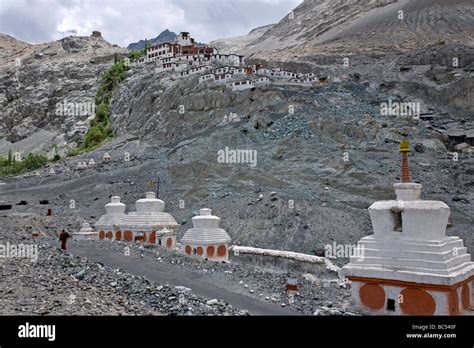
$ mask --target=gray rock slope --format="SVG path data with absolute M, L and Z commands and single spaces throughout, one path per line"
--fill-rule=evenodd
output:
M 101 75 L 113 62 L 115 54 L 125 54 L 127 51 L 109 43 L 100 37 L 68 37 L 50 43 L 37 45 L 27 45 L 3 34 L 0 38 L 0 45 L 10 47 L 9 54 L 0 60 L 0 144 L 0 155 L 5 155 L 9 148 L 25 153 L 33 151 L 50 151 L 55 144 L 64 153 L 66 145 L 74 148 L 77 141 L 81 140 L 87 129 L 89 122 L 88 118 L 94 115 L 87 110 L 93 110 L 96 91 Z M 58 103 L 63 106 L 72 103 L 82 106 L 79 112 L 66 112 L 58 113 Z
M 411 164 L 413 180 L 424 184 L 424 197 L 443 200 L 453 208 L 448 233 L 462 236 L 472 254 L 472 191 L 473 99 L 474 54 L 468 38 L 461 35 L 458 43 L 448 35 L 447 43 L 423 46 L 415 50 L 368 51 L 356 44 L 352 52 L 334 50 L 325 52 L 313 47 L 310 35 L 305 38 L 309 46 L 298 57 L 269 60 L 271 51 L 261 44 L 262 59 L 255 54 L 251 60 L 300 72 L 313 72 L 321 76 L 340 76 L 344 82 L 327 84 L 313 88 L 270 86 L 242 92 L 231 92 L 218 85 L 198 85 L 196 76 L 173 81 L 168 74 L 156 74 L 150 66 L 134 66 L 113 96 L 110 111 L 116 139 L 91 153 L 65 160 L 54 166 L 58 176 L 47 177 L 47 167 L 37 176 L 6 178 L 0 188 L 0 200 L 14 203 L 23 198 L 35 205 L 41 199 L 48 199 L 59 215 L 68 210 L 72 198 L 78 207 L 75 214 L 91 223 L 101 215 L 110 195 L 120 195 L 133 211 L 133 203 L 149 189 L 146 183 L 160 176 L 162 183 L 162 197 L 167 203 L 166 209 L 183 224 L 179 234 L 184 233 L 193 214 L 205 206 L 212 208 L 236 244 L 319 253 L 327 243 L 354 243 L 361 237 L 372 232 L 366 209 L 375 200 L 393 198 L 391 184 L 400 180 L 400 161 L 397 142 L 408 136 L 412 144 Z M 19 73 L 21 85 L 17 91 L 14 60 L 1 68 L 0 99 L 2 105 L 0 123 L 0 150 L 6 154 L 10 145 L 22 149 L 47 149 L 55 142 L 75 143 L 88 126 L 85 118 L 58 118 L 53 111 L 56 103 L 64 99 L 83 100 L 93 97 L 98 84 L 98 74 L 110 64 L 110 57 L 121 49 L 104 45 L 109 55 L 95 55 L 91 44 L 78 49 L 84 39 L 68 38 L 52 44 L 58 54 L 46 57 L 49 43 L 40 52 L 24 54 L 25 70 Z M 316 16 L 311 9 L 317 5 L 328 14 L 325 18 L 347 26 L 371 11 L 387 10 L 391 6 L 409 6 L 404 0 L 382 8 L 373 1 L 361 2 L 355 17 L 341 2 L 305 1 L 294 13 L 294 19 Z M 419 120 L 403 117 L 381 115 L 381 104 L 389 101 L 419 103 L 421 114 Z M 219 163 L 217 151 L 226 150 L 248 150 L 257 152 L 256 165 Z M 76 171 L 77 162 L 94 158 L 98 166 L 82 171 Z M 463 9 L 468 22 L 472 24 L 468 6 L 462 0 L 454 0 L 454 9 Z M 260 39 L 281 29 L 284 20 L 264 33 Z M 100 163 L 105 150 L 113 155 L 112 163 Z M 231 112 L 241 117 L 238 122 L 224 122 Z M 318 29 L 309 22 L 300 23 L 308 33 Z M 446 7 L 433 0 L 418 3 L 430 4 L 443 11 Z M 379 45 L 376 36 L 364 36 L 368 44 Z M 342 58 L 349 58 L 349 66 L 343 67 Z M 451 21 L 442 32 L 450 33 Z M 428 14 L 426 18 L 437 19 L 436 14 Z M 459 64 L 453 66 L 453 58 L 458 58 Z M 21 44 L 20 50 L 32 49 Z M 464 19 L 457 24 L 464 29 Z M 393 32 L 390 28 L 379 33 Z
M 429 45 L 439 41 L 473 44 L 474 30 L 474 7 L 471 0 L 422 0 L 418 1 L 402 0 L 379 1 L 375 0 L 348 1 L 343 0 L 306 0 L 260 37 L 243 48 L 240 52 L 246 55 L 252 55 L 259 58 L 283 60 L 294 60 L 296 56 L 301 59 L 307 55 L 316 52 L 352 52 L 357 51 L 376 52 L 397 51 L 416 48 Z
M 146 183 L 159 177 L 167 211 L 173 214 L 182 225 L 180 237 L 188 227 L 190 219 L 202 206 L 210 207 L 222 220 L 222 225 L 237 244 L 320 254 L 327 243 L 355 243 L 360 237 L 372 233 L 367 209 L 374 200 L 393 198 L 392 183 L 400 181 L 400 159 L 397 143 L 405 136 L 412 141 L 411 167 L 413 180 L 424 184 L 424 197 L 446 201 L 452 207 L 449 234 L 461 235 L 472 253 L 472 237 L 469 230 L 472 225 L 472 147 L 455 150 L 456 146 L 467 141 L 473 121 L 469 94 L 447 104 L 441 95 L 452 90 L 464 91 L 472 74 L 469 67 L 456 69 L 434 62 L 419 67 L 421 53 L 398 56 L 395 61 L 374 60 L 369 64 L 374 71 L 383 70 L 376 83 L 357 73 L 348 73 L 349 81 L 311 88 L 271 86 L 242 92 L 231 92 L 218 85 L 198 85 L 196 76 L 172 81 L 167 74 L 155 74 L 152 67 L 144 66 L 133 67 L 114 95 L 111 105 L 112 122 L 117 138 L 92 153 L 69 159 L 55 166 L 57 176 L 47 177 L 44 170 L 41 177 L 8 178 L 2 186 L 2 199 L 13 203 L 22 198 L 34 202 L 47 198 L 59 213 L 69 210 L 70 199 L 75 200 L 78 215 L 91 223 L 100 216 L 111 195 L 120 195 L 131 211 L 135 201 L 149 189 Z M 407 117 L 381 116 L 380 105 L 390 99 L 396 102 L 419 100 L 421 107 L 420 121 Z M 256 165 L 219 163 L 217 151 L 226 149 L 257 151 Z M 84 171 L 76 171 L 77 162 L 93 158 L 100 164 Z M 354 69 L 365 69 L 367 56 L 354 57 Z M 240 121 L 231 123 L 223 121 L 231 112 L 239 115 Z M 101 156 L 107 150 L 113 157 L 112 163 L 101 163 Z M 469 59 L 469 49 L 458 46 L 459 50 Z M 329 64 L 324 69 L 337 71 L 338 66 Z M 458 152 L 457 162 L 452 155 L 453 150 Z

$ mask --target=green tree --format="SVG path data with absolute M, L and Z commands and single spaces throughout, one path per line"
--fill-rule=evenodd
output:
M 144 56 L 145 54 L 145 52 L 143 50 L 139 51 L 135 50 L 129 53 L 129 57 L 130 61 L 134 61 Z

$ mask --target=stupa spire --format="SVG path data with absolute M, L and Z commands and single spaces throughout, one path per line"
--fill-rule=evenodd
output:
M 408 139 L 403 139 L 400 144 L 400 150 L 399 150 L 402 154 L 402 183 L 409 183 L 410 181 L 409 163 L 408 159 L 408 155 L 410 151 L 409 143 Z

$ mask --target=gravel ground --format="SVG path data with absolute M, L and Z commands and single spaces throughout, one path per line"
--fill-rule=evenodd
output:
M 238 309 L 219 299 L 209 299 L 193 294 L 191 289 L 156 283 L 144 277 L 138 276 L 91 261 L 85 258 L 61 252 L 53 232 L 49 232 L 36 239 L 31 239 L 31 232 L 23 226 L 28 223 L 20 217 L 2 216 L 0 231 L 2 243 L 19 244 L 38 244 L 38 262 L 27 259 L 13 258 L 1 259 L 0 307 L 3 315 L 25 314 L 54 315 L 58 314 L 73 315 L 244 315 L 253 313 Z M 312 276 L 283 271 L 279 272 L 271 271 L 233 262 L 227 263 L 217 263 L 186 256 L 179 250 L 170 251 L 160 246 L 129 244 L 122 242 L 96 241 L 77 242 L 82 247 L 101 250 L 105 252 L 123 252 L 126 247 L 130 245 L 130 253 L 178 268 L 199 276 L 200 281 L 210 284 L 215 284 L 221 288 L 279 306 L 288 308 L 305 315 L 353 315 L 357 313 L 350 308 L 350 285 L 336 279 L 332 280 L 320 279 Z M 298 279 L 298 293 L 288 295 L 286 290 L 287 278 Z M 37 227 L 48 222 L 47 218 L 36 217 Z
M 172 264 L 173 266 L 196 274 L 201 280 L 210 284 L 215 284 L 229 291 L 245 295 L 263 301 L 290 308 L 302 314 L 344 314 L 349 315 L 354 314 L 351 304 L 350 285 L 337 279 L 319 279 L 311 275 L 285 271 L 277 272 L 234 262 L 226 263 L 218 263 L 187 256 L 179 250 L 170 251 L 160 246 L 129 244 L 122 242 L 96 241 L 84 241 L 80 244 L 88 247 L 123 252 L 126 247 L 130 246 L 130 253 L 140 253 L 142 257 L 152 259 L 160 263 Z M 287 294 L 286 286 L 288 278 L 297 279 L 298 283 L 298 292 L 294 294 Z
M 20 229 L 15 229 L 20 223 L 2 218 L 2 224 L 0 228 L 2 243 L 19 244 L 38 244 L 38 258 L 36 262 L 25 258 L 0 258 L 2 283 L 0 281 L 0 314 L 5 315 L 172 315 L 247 315 L 230 305 L 218 300 L 211 301 L 193 294 L 187 288 L 176 288 L 152 282 L 145 278 L 107 267 L 80 257 L 75 257 L 68 253 L 62 253 L 57 245 L 57 241 L 51 237 L 44 237 L 34 240 Z

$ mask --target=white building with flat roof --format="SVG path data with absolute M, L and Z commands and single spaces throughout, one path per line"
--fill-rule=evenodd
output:
M 216 73 L 215 78 L 215 82 L 220 83 L 225 83 L 231 80 L 232 78 L 232 74 L 230 74 L 226 73 L 226 74 L 217 75 Z
M 248 80 L 245 80 L 241 81 L 233 81 L 227 84 L 227 87 L 233 91 L 241 91 L 253 88 L 256 86 L 254 81 Z
M 258 86 L 267 85 L 271 83 L 269 82 L 271 82 L 269 78 L 265 76 L 260 76 L 262 77 L 258 77 L 255 81 L 255 84 Z
M 214 82 L 215 80 L 215 75 L 213 74 L 205 74 L 207 75 L 200 76 L 199 79 L 198 83 L 199 83 Z
M 222 54 L 218 53 L 212 56 L 212 60 L 217 63 L 225 65 L 229 65 L 237 67 L 245 64 L 245 60 L 243 56 L 238 55 L 234 54 Z

